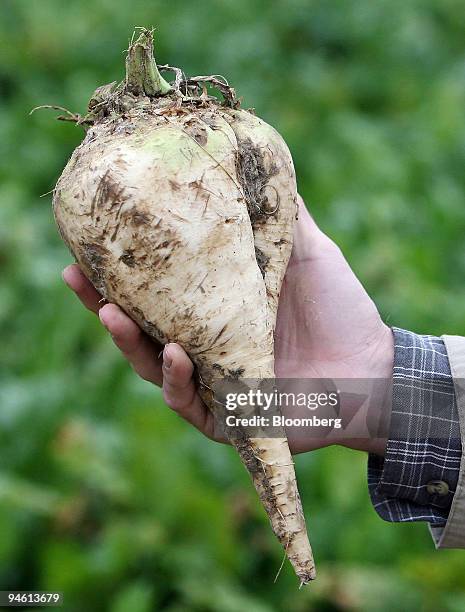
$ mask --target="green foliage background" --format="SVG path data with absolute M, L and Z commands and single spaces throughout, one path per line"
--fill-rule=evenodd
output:
M 366 488 L 364 455 L 333 448 L 297 458 L 299 480 L 319 570 L 319 581 L 300 591 L 287 564 L 276 584 L 272 583 L 282 557 L 243 468 L 231 449 L 208 442 L 164 407 L 159 391 L 136 379 L 114 349 L 95 317 L 84 311 L 61 281 L 60 271 L 71 260 L 54 227 L 48 193 L 83 132 L 78 127 L 57 122 L 45 111 L 28 117 L 31 107 L 53 102 L 81 112 L 95 86 L 123 77 L 123 54 L 134 25 L 156 25 L 158 61 L 183 66 L 188 74 L 224 73 L 258 114 L 277 127 L 289 143 L 297 168 L 300 190 L 318 222 L 339 244 L 389 323 L 426 333 L 465 333 L 465 120 L 465 4 L 459 0 L 262 0 L 152 1 L 2 0 L 0 7 L 0 329 L 0 589 L 63 589 L 68 611 L 146 612 L 150 610 L 237 612 L 340 610 L 368 612 L 465 609 L 465 557 L 463 551 L 434 551 L 425 525 L 395 525 L 382 522 L 371 507 Z

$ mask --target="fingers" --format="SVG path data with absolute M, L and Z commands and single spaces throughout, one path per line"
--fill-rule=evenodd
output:
M 78 264 L 72 264 L 64 269 L 62 276 L 64 281 L 76 294 L 86 308 L 97 314 L 103 303 L 101 295 L 96 290 L 80 269 Z
M 157 358 L 162 347 L 151 341 L 141 330 L 136 323 L 125 314 L 119 307 L 114 304 L 106 304 L 98 312 L 101 322 L 111 334 L 113 341 L 133 367 L 137 374 L 145 380 L 161 386 L 163 379 L 161 365 L 161 359 Z
M 145 380 L 163 387 L 164 398 L 169 407 L 207 436 L 214 439 L 214 424 L 213 417 L 198 395 L 193 378 L 193 364 L 183 349 L 178 344 L 168 344 L 163 351 L 163 361 L 158 357 L 161 347 L 144 334 L 135 322 L 114 304 L 105 304 L 100 295 L 82 272 L 76 263 L 67 267 L 63 272 L 63 280 L 76 294 L 85 307 L 99 316 L 100 320 L 111 335 L 114 342 L 139 376 Z
M 166 345 L 163 354 L 163 391 L 165 402 L 183 418 L 209 437 L 213 439 L 214 429 L 213 417 L 197 393 L 193 377 L 194 366 L 181 346 L 171 343 Z
M 161 361 L 157 356 L 162 347 L 152 342 L 124 312 L 114 304 L 105 304 L 101 296 L 82 272 L 76 263 L 65 268 L 62 275 L 64 281 L 76 294 L 85 307 L 99 316 L 102 323 L 110 333 L 116 345 L 130 363 L 136 372 L 145 380 L 161 386 L 162 382 Z

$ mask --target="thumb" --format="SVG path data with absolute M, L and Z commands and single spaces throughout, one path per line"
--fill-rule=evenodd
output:
M 165 345 L 163 353 L 163 364 L 162 368 L 163 378 L 163 396 L 168 406 L 207 436 L 213 438 L 213 420 L 212 415 L 198 395 L 193 377 L 194 367 L 189 357 L 180 345 L 173 343 Z
M 316 257 L 318 257 L 323 253 L 330 252 L 341 257 L 340 249 L 318 226 L 315 220 L 309 211 L 302 197 L 298 194 L 297 198 L 298 208 L 298 219 L 294 227 L 294 238 L 291 265 L 296 261 L 308 259 L 311 260 Z

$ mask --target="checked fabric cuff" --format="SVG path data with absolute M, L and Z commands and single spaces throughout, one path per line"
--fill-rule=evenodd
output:
M 388 441 L 384 458 L 370 454 L 368 461 L 368 486 L 371 499 L 376 511 L 385 521 L 398 522 L 426 521 L 435 526 L 443 526 L 446 522 L 458 479 L 461 456 L 460 430 L 453 381 L 445 346 L 441 338 L 427 335 L 420 335 L 393 327 L 395 345 L 392 396 L 392 407 Z

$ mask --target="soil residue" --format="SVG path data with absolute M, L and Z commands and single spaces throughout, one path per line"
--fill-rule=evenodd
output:
M 186 133 L 194 139 L 197 143 L 203 147 L 206 145 L 208 140 L 207 129 L 202 123 L 202 122 L 194 117 L 187 120 L 184 124 L 184 129 Z
M 270 257 L 266 255 L 263 251 L 256 246 L 255 247 L 255 254 L 257 263 L 263 278 L 265 278 L 265 276 L 266 268 L 270 259 Z
M 268 195 L 265 192 L 270 178 L 278 173 L 277 167 L 273 164 L 267 169 L 264 162 L 264 155 L 260 148 L 255 145 L 250 138 L 242 140 L 238 140 L 238 148 L 236 156 L 236 174 L 243 191 L 246 201 L 249 215 L 252 225 L 257 223 L 266 221 L 266 218 L 274 213 L 279 205 L 279 201 L 270 206 Z

